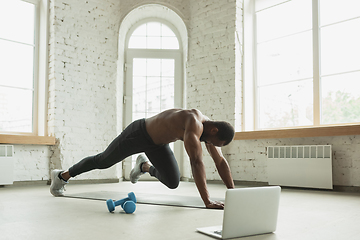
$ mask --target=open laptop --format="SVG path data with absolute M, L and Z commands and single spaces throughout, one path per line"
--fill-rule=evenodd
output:
M 226 239 L 261 234 L 270 233 L 276 231 L 277 220 L 279 204 L 281 188 L 278 186 L 271 186 L 267 187 L 256 187 L 250 188 L 228 189 L 225 198 L 225 205 L 223 219 L 223 225 L 221 226 L 197 228 L 197 231 L 220 239 Z

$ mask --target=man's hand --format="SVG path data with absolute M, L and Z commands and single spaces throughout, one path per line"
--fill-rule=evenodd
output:
M 211 201 L 206 205 L 206 208 L 213 209 L 224 209 L 224 203 L 219 201 L 213 201 L 209 200 Z

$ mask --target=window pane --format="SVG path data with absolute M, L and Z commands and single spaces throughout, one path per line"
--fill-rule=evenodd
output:
M 161 75 L 164 76 L 170 77 L 174 77 L 175 71 L 174 69 L 175 65 L 174 66 L 175 62 L 174 59 L 162 59 Z
M 146 111 L 146 77 L 133 77 L 133 95 L 132 99 L 133 105 L 133 112 L 138 113 L 145 113 Z
M 159 113 L 160 111 L 160 102 L 161 92 L 160 85 L 160 77 L 147 77 L 147 112 L 154 112 Z
M 161 111 L 168 109 L 174 108 L 174 78 L 162 78 L 161 89 Z
M 179 49 L 179 43 L 176 37 L 162 37 L 162 49 Z
M 154 116 L 160 112 L 147 112 L 146 115 L 147 118 L 153 117 Z
M 162 76 L 161 89 L 161 111 L 175 107 L 174 106 L 174 97 L 175 85 L 174 81 L 175 69 L 175 60 L 173 59 L 162 59 L 161 72 Z
M 139 113 L 135 112 L 133 112 L 133 118 L 131 119 L 135 120 L 142 119 L 142 118 L 146 118 L 146 113 L 144 112 Z M 134 158 L 133 157 L 134 164 L 136 159 L 136 158 L 138 155 Z
M 358 0 L 320 0 L 320 22 L 322 26 L 325 25 L 356 17 L 360 16 L 360 1 Z
M 142 25 L 137 28 L 133 33 L 129 40 L 129 48 L 136 48 L 157 49 L 179 49 L 179 43 L 177 37 L 169 27 L 161 23 L 157 22 L 149 22 Z
M 356 73 L 351 73 L 322 78 L 322 117 L 321 121 L 323 124 L 340 123 L 345 123 L 360 122 L 360 72 L 354 72 Z
M 137 119 L 134 117 L 139 117 L 142 112 L 148 117 L 160 112 L 160 111 L 174 107 L 174 93 L 175 89 L 174 84 L 174 71 L 175 59 L 170 59 L 134 58 L 133 61 L 133 119 Z
M 161 36 L 161 24 L 157 22 L 151 22 L 147 23 L 147 36 Z
M 0 85 L 33 89 L 33 79 L 34 71 L 33 73 L 34 55 L 34 47 L 27 45 L 6 41 L 0 39 L 0 65 L 1 69 L 0 74 Z
M 353 20 L 325 27 L 321 29 L 321 74 L 324 75 L 355 70 L 360 70 L 360 36 L 359 32 L 360 26 L 360 19 Z
M 9 0 L 5 1 L 0 1 L 0 38 L 31 44 L 34 44 L 34 25 L 35 7 L 33 4 L 22 1 L 16 0 Z
M 150 49 L 161 49 L 161 37 L 147 37 L 147 48 Z
M 33 90 L 27 90 L 11 88 L 3 87 L 0 86 L 0 131 L 15 132 L 32 132 L 32 118 L 33 96 Z
M 176 37 L 176 36 L 172 30 L 170 28 L 163 24 L 161 24 L 161 35 L 164 37 Z
M 257 33 L 257 42 L 261 42 L 296 33 L 303 31 L 312 29 L 312 0 L 293 0 L 259 12 L 258 11 L 256 15 Z
M 147 60 L 143 58 L 137 58 L 133 59 L 133 76 L 146 76 Z
M 129 41 L 129 48 L 143 48 L 145 49 L 147 45 L 146 39 L 147 41 L 146 37 L 131 36 L 130 40 Z
M 161 59 L 147 59 L 147 76 L 150 76 L 157 77 L 161 75 Z
M 308 78 L 312 78 L 313 71 L 312 58 L 312 34 L 311 31 L 283 38 L 260 44 L 258 44 L 257 53 L 257 75 L 258 85 L 264 85 Z
M 259 88 L 259 129 L 299 126 L 313 125 L 313 99 L 312 80 L 307 80 L 305 81 L 300 81 L 273 85 Z
M 133 32 L 132 36 L 146 36 L 147 27 L 146 24 L 144 24 L 140 26 Z

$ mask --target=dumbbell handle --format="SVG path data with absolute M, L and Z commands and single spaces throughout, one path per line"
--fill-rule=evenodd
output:
M 135 194 L 132 192 L 131 191 L 128 195 L 128 197 L 118 200 L 114 202 L 115 206 L 118 206 L 123 204 L 124 202 L 129 201 L 133 201 L 134 203 L 138 202 L 136 200 Z
M 131 199 L 127 197 L 128 198 L 119 199 L 121 200 L 114 201 L 115 206 L 117 206 L 121 205 L 127 201 L 131 201 Z

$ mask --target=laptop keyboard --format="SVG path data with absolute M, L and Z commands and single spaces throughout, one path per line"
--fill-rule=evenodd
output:
M 221 236 L 222 234 L 222 230 L 218 230 L 220 231 L 214 231 L 215 234 L 217 234 Z

